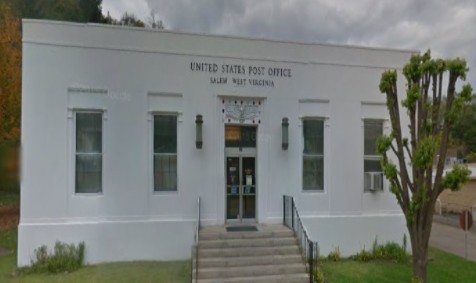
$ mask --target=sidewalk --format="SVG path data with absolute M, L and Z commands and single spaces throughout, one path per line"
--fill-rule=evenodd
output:
M 440 249 L 457 255 L 463 257 L 465 256 L 465 233 L 462 229 L 454 227 L 456 225 L 450 225 L 442 224 L 437 221 L 433 222 L 431 237 L 430 235 L 430 245 Z M 468 231 L 468 259 L 476 262 L 476 233 L 474 227 L 473 227 L 472 231 Z

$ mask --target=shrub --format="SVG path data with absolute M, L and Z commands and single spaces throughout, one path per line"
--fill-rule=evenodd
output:
M 341 257 L 340 251 L 338 247 L 333 250 L 335 251 L 330 252 L 327 257 L 328 260 L 333 261 L 335 262 L 340 261 Z
M 406 236 L 404 236 L 403 245 L 401 246 L 393 242 L 389 242 L 384 245 L 378 243 L 377 238 L 374 240 L 371 252 L 364 249 L 353 257 L 355 260 L 362 261 L 366 262 L 372 260 L 391 260 L 396 261 L 400 263 L 406 262 L 408 260 L 408 256 L 406 250 Z
M 315 270 L 315 283 L 326 283 L 327 281 L 325 277 L 325 275 L 321 268 L 317 268 L 319 269 Z
M 365 248 L 351 258 L 355 259 L 354 260 L 358 261 L 367 262 L 374 259 L 374 258 L 371 252 L 367 251 Z
M 44 245 L 35 250 L 34 255 L 35 253 L 34 259 L 32 259 L 31 266 L 19 270 L 24 273 L 50 273 L 71 272 L 77 270 L 83 265 L 85 248 L 84 242 L 79 243 L 77 246 L 73 244 L 68 244 L 60 242 L 56 242 L 54 248 L 53 253 L 49 254 L 46 246 Z

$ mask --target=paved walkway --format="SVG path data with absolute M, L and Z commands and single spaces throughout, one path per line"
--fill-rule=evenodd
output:
M 464 257 L 465 255 L 465 232 L 459 228 L 445 224 L 442 224 L 438 222 L 433 222 L 432 233 L 430 239 L 430 245 L 445 251 Z M 468 239 L 468 259 L 476 261 L 476 234 L 472 231 L 467 233 Z

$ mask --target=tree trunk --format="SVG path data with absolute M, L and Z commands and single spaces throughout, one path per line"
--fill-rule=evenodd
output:
M 414 282 L 422 283 L 426 283 L 427 281 L 428 248 L 428 244 L 429 238 L 422 235 L 424 233 L 418 233 L 415 231 L 409 231 L 410 233 L 412 247 L 413 269 L 413 278 Z M 411 227 L 416 230 L 418 227 Z
M 414 252 L 413 257 L 413 278 L 416 279 L 416 282 L 421 283 L 426 283 L 427 281 L 427 257 L 426 253 L 418 252 L 415 254 Z

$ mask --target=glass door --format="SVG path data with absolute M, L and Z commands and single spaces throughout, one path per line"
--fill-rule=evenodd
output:
M 226 156 L 226 214 L 227 220 L 231 221 L 236 220 L 240 221 L 247 220 L 255 220 L 256 216 L 256 158 L 253 156 Z
M 240 174 L 240 157 L 227 157 L 226 165 L 227 185 L 226 191 L 227 195 L 227 219 L 230 220 L 237 219 L 241 219 L 241 211 L 240 202 L 241 197 Z
M 242 165 L 242 171 L 241 169 L 242 177 L 242 219 L 255 219 L 256 197 L 256 190 L 255 167 L 256 163 L 255 161 L 255 157 L 241 157 Z
M 248 125 L 225 125 L 225 150 L 226 182 L 226 218 L 228 222 L 239 221 L 254 221 L 256 217 L 256 194 L 257 190 L 256 183 L 256 140 L 257 127 Z

